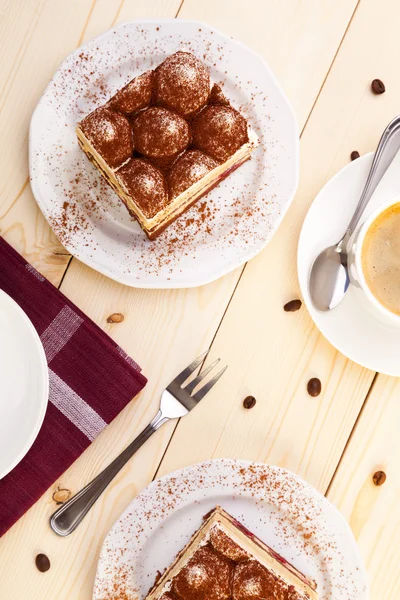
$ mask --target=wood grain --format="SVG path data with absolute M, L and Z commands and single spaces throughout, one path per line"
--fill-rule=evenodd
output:
M 3 174 L 0 186 L 0 233 L 40 271 L 57 286 L 60 282 L 70 260 L 70 255 L 61 245 L 43 217 L 33 197 L 28 181 L 28 157 L 27 152 L 29 123 L 34 108 L 52 75 L 66 55 L 86 40 L 97 35 L 117 22 L 148 17 L 174 17 L 180 5 L 180 0 L 123 1 L 117 0 L 67 0 L 69 2 L 36 0 L 4 0 L 0 5 L 1 16 L 0 23 L 1 49 L 0 66 L 0 126 L 2 134 L 2 143 L 0 147 L 0 163 Z
M 279 77 L 279 81 L 296 110 L 300 125 L 306 121 L 310 112 L 310 108 L 315 101 L 334 58 L 357 4 L 357 0 L 341 0 L 336 2 L 307 0 L 292 0 L 280 2 L 253 0 L 249 3 L 241 0 L 201 0 L 185 0 L 179 14 L 179 18 L 197 19 L 205 21 L 237 39 L 242 41 L 260 53 Z
M 298 194 L 277 235 L 265 251 L 247 265 L 213 345 L 211 356 L 222 355 L 229 365 L 229 374 L 219 388 L 220 399 L 215 406 L 212 423 L 207 420 L 205 406 L 199 407 L 196 427 L 190 422 L 181 421 L 164 458 L 159 473 L 212 456 L 235 456 L 258 459 L 280 464 L 299 473 L 324 493 L 327 489 L 373 378 L 374 374 L 357 366 L 332 348 L 316 330 L 306 312 L 284 313 L 281 308 L 285 302 L 299 295 L 296 271 L 296 254 L 298 235 L 307 210 L 317 192 L 336 171 L 349 162 L 351 150 L 358 149 L 361 153 L 375 149 L 382 129 L 398 111 L 398 99 L 395 61 L 399 51 L 399 41 L 392 17 L 395 10 L 394 3 L 389 0 L 378 5 L 372 1 L 362 2 L 353 19 L 306 127 L 301 140 L 301 174 Z M 317 398 L 309 398 L 306 391 L 307 380 L 315 375 L 322 380 L 322 394 Z M 371 93 L 370 82 L 377 76 L 384 80 L 391 92 L 378 97 Z M 257 406 L 248 413 L 241 408 L 241 400 L 249 393 L 257 398 Z M 386 25 L 371 37 L 370 24 L 384 19 Z M 184 455 L 179 450 L 183 447 L 188 448 Z
M 318 335 L 304 311 L 286 315 L 281 305 L 298 293 L 295 277 L 295 236 L 313 194 L 333 170 L 340 139 L 348 129 L 340 126 L 328 157 L 322 157 L 321 132 L 324 138 L 324 124 L 320 114 L 303 146 L 302 186 L 293 210 L 269 248 L 247 267 L 216 339 L 214 354 L 218 351 L 231 367 L 217 388 L 197 411 L 182 421 L 161 469 L 165 470 L 200 458 L 223 454 L 268 459 L 293 467 L 322 489 L 331 477 L 373 375 L 347 362 Z M 152 418 L 162 389 L 173 375 L 212 342 L 240 275 L 239 270 L 213 284 L 196 290 L 162 291 L 133 290 L 114 283 L 74 260 L 63 279 L 62 290 L 141 363 L 151 382 L 140 398 L 131 404 L 55 485 L 75 491 L 101 469 Z M 1 115 L 11 150 L 3 153 L 11 178 L 1 178 L 8 191 L 1 194 L 0 231 L 56 283 L 65 271 L 65 263 L 51 266 L 49 248 L 58 247 L 36 208 L 26 183 L 26 134 L 30 113 L 57 62 L 78 44 L 118 21 L 146 16 L 176 16 L 180 2 L 81 1 L 68 4 L 59 0 L 46 3 L 32 2 L 26 12 L 23 1 L 7 4 L 4 28 L 8 45 L 5 91 L 10 123 Z M 51 489 L 0 541 L 1 580 L 0 596 L 12 600 L 25 599 L 28 587 L 31 599 L 89 599 L 100 545 L 110 526 L 132 497 L 153 477 L 174 430 L 171 424 L 154 436 L 113 483 L 72 538 L 60 540 L 48 529 L 47 520 L 54 508 Z M 356 6 L 356 0 L 284 2 L 253 0 L 244 5 L 238 0 L 228 3 L 194 2 L 186 0 L 178 16 L 204 20 L 248 42 L 268 59 L 290 96 L 303 128 L 328 72 Z M 318 398 L 310 398 L 305 392 L 306 380 L 316 374 L 323 380 L 323 394 Z M 43 576 L 34 569 L 34 555 L 41 550 L 52 560 L 52 569 Z M 250 392 L 259 399 L 255 408 L 245 413 L 240 401 Z M 116 311 L 125 315 L 123 323 L 107 325 L 107 317 Z M 22 112 L 22 121 L 12 113 L 16 105 Z M 25 76 L 32 85 L 27 95 Z M 41 86 L 33 76 L 39 70 Z M 327 115 L 328 98 L 322 115 Z M 10 28 L 16 34 L 7 38 Z
M 400 441 L 398 430 L 400 419 L 400 384 L 399 379 L 378 375 L 347 447 L 328 493 L 328 498 L 337 505 L 351 525 L 365 561 L 369 576 L 372 600 L 397 600 L 400 596 Z M 342 111 L 345 100 L 340 101 L 339 90 L 346 86 L 349 97 L 356 96 L 353 115 L 349 117 L 349 126 L 344 140 L 349 149 L 357 149 L 361 152 L 373 149 L 373 145 L 365 134 L 365 128 L 374 133 L 374 144 L 386 123 L 399 112 L 398 98 L 400 91 L 396 60 L 400 50 L 400 41 L 394 16 L 398 8 L 398 4 L 390 0 L 377 4 L 371 0 L 363 0 L 342 47 L 344 55 L 339 54 L 329 81 L 329 92 L 339 103 L 337 110 Z M 381 96 L 372 96 L 369 92 L 369 82 L 376 77 L 383 79 L 387 92 Z M 373 484 L 373 475 L 379 469 L 387 474 L 386 482 L 378 487 Z M 371 23 L 379 23 L 371 37 Z
M 377 380 L 369 397 L 340 465 L 328 494 L 328 498 L 337 506 L 349 522 L 360 548 L 369 576 L 372 600 L 397 600 L 400 596 L 400 509 L 400 440 L 398 432 L 398 425 L 400 421 L 400 380 L 381 376 Z M 373 474 L 381 469 L 388 478 L 382 486 L 376 486 L 373 482 Z
M 189 464 L 211 456 L 236 456 L 276 463 L 296 471 L 324 492 L 328 487 L 374 375 L 347 360 L 331 346 L 316 329 L 305 310 L 286 314 L 282 308 L 287 301 L 299 296 L 296 268 L 297 241 L 303 220 L 310 204 L 321 187 L 337 170 L 349 162 L 350 153 L 355 147 L 363 151 L 374 148 L 384 126 L 393 115 L 396 98 L 375 97 L 369 89 L 373 67 L 365 59 L 354 62 L 362 56 L 348 46 L 347 39 L 358 20 L 357 11 L 310 117 L 301 139 L 301 172 L 299 189 L 294 202 L 277 235 L 267 249 L 247 265 L 215 340 L 210 358 L 221 354 L 229 365 L 229 370 L 219 389 L 220 398 L 214 409 L 212 424 L 207 421 L 207 406 L 201 406 L 195 428 L 192 422 L 181 421 L 163 460 L 160 473 L 168 472 L 172 466 Z M 317 398 L 311 398 L 306 391 L 307 381 L 315 376 L 322 380 L 322 394 Z M 257 398 L 257 406 L 249 412 L 242 410 L 241 401 L 249 393 Z M 367 115 L 376 114 L 376 122 L 371 123 Z M 183 454 L 179 449 L 183 447 L 189 449 Z

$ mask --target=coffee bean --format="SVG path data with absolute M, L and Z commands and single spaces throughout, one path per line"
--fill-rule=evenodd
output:
M 313 378 L 311 379 L 310 379 L 307 385 L 307 390 L 310 396 L 315 397 L 319 396 L 321 392 L 322 386 L 321 381 L 317 378 Z
M 381 471 L 377 471 L 373 476 L 373 482 L 376 486 L 380 486 L 384 484 L 386 480 L 387 476 L 386 476 L 385 472 Z
M 359 158 L 360 157 L 360 153 L 359 152 L 355 150 L 356 151 L 352 151 L 350 156 L 352 161 L 353 161 Z
M 302 304 L 301 300 L 297 299 L 290 301 L 284 305 L 284 311 L 289 312 L 294 312 L 300 309 L 302 305 Z
M 123 320 L 124 322 L 124 315 L 120 313 L 113 313 L 107 318 L 107 322 L 110 323 L 121 323 Z
M 67 489 L 61 489 L 57 488 L 53 494 L 52 497 L 56 504 L 62 504 L 67 501 L 70 497 L 71 495 L 71 491 Z
M 244 399 L 243 404 L 244 408 L 249 409 L 253 408 L 254 407 L 256 403 L 256 399 L 252 396 L 248 396 Z
M 371 88 L 373 93 L 377 95 L 383 94 L 384 93 L 386 88 L 385 87 L 384 83 L 379 79 L 374 79 L 371 84 Z
M 40 572 L 45 572 L 49 570 L 50 568 L 50 561 L 48 557 L 44 554 L 41 553 L 37 555 L 35 559 L 35 563 L 37 568 Z

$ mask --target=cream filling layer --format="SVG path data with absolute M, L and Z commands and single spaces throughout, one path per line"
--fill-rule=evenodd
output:
M 231 520 L 229 515 L 222 508 L 218 507 L 193 536 L 185 548 L 170 567 L 163 574 L 155 587 L 148 595 L 145 600 L 156 600 L 171 589 L 172 580 L 186 565 L 199 547 L 206 545 L 210 538 L 211 529 L 218 527 L 254 559 L 281 579 L 288 586 L 293 586 L 296 591 L 313 600 L 318 600 L 317 592 L 301 580 L 292 571 L 269 554 L 268 546 L 259 540 L 255 542 L 237 527 Z
M 156 230 L 162 226 L 173 217 L 178 217 L 196 198 L 201 196 L 207 189 L 212 187 L 226 172 L 232 169 L 238 164 L 244 162 L 258 145 L 259 141 L 257 136 L 254 131 L 249 128 L 248 135 L 250 140 L 236 151 L 229 159 L 212 170 L 175 198 L 164 208 L 151 218 L 147 217 L 129 194 L 122 180 L 118 178 L 118 169 L 112 169 L 95 149 L 78 125 L 76 131 L 79 140 L 84 151 L 92 156 L 100 168 L 107 176 L 116 189 L 116 190 L 131 211 L 135 214 L 143 229 L 150 231 Z

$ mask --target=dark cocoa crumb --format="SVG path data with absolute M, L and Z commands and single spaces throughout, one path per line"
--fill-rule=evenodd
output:
M 359 152 L 355 150 L 356 151 L 352 151 L 350 157 L 352 161 L 353 161 L 359 158 L 360 157 L 360 153 Z

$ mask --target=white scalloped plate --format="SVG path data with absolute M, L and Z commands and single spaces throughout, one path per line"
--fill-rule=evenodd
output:
M 91 41 L 67 57 L 42 96 L 32 117 L 30 132 L 30 170 L 32 190 L 43 213 L 66 248 L 81 261 L 115 280 L 134 287 L 157 288 L 192 287 L 208 283 L 231 271 L 256 255 L 270 240 L 291 203 L 298 182 L 298 135 L 295 117 L 283 92 L 266 63 L 250 49 L 202 23 L 182 20 L 125 22 Z M 221 82 L 228 98 L 247 118 L 262 141 L 250 160 L 207 195 L 208 217 L 203 223 L 204 207 L 200 201 L 151 243 L 79 148 L 75 133 L 75 125 L 82 117 L 101 104 L 134 76 L 158 64 L 179 49 L 186 49 L 198 56 L 208 66 L 213 82 Z
M 366 600 L 368 596 L 366 574 L 354 539 L 348 524 L 334 506 L 317 491 L 294 474 L 279 467 L 228 459 L 217 459 L 185 468 L 154 481 L 136 497 L 110 531 L 103 544 L 95 581 L 93 600 L 104 600 L 112 597 L 117 590 L 126 600 L 142 600 L 154 582 L 158 570 L 163 572 L 201 524 L 203 516 L 219 504 L 302 572 L 317 582 L 320 600 Z

